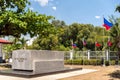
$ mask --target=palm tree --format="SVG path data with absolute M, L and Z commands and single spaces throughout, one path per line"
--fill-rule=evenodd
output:
M 24 38 L 24 37 L 20 39 L 19 39 L 21 46 L 22 49 L 26 49 L 26 42 L 29 40 Z
M 111 36 L 113 37 L 114 43 L 113 45 L 114 49 L 117 48 L 119 57 L 120 57 L 120 18 L 114 18 L 114 17 L 113 15 L 110 19 L 114 25 L 111 30 L 110 33 Z M 117 9 L 117 8 L 116 7 L 116 9 Z
M 117 10 L 120 14 L 120 6 L 119 4 L 116 8 L 116 12 Z

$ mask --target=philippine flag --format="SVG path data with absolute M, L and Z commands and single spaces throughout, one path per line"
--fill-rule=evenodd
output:
M 78 46 L 76 44 L 72 44 L 72 48 L 76 48 Z
M 104 18 L 104 22 L 103 26 L 107 29 L 105 30 L 110 30 L 110 28 L 114 25 L 108 21 L 108 20 Z
M 102 45 L 100 43 L 96 42 L 95 41 L 95 45 L 96 47 L 100 47 Z

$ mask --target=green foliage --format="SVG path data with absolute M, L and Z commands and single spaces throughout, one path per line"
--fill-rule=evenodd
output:
M 83 59 L 83 64 L 86 65 L 90 65 L 90 61 L 86 59 L 84 61 Z
M 0 27 L 1 25 L 0 30 L 0 35 L 6 36 L 5 35 L 7 36 L 10 35 L 17 37 L 20 37 L 20 34 L 24 32 L 26 28 L 26 24 L 27 25 L 24 21 L 22 21 L 20 17 L 24 14 L 21 13 L 24 13 L 24 10 L 27 4 L 28 5 L 29 4 L 28 0 L 18 0 L 20 1 L 16 0 L 17 1 L 9 0 L 0 0 L 0 12 L 1 10 L 0 15 Z
M 0 3 L 0 36 L 7 36 L 11 35 L 15 37 L 20 38 L 22 34 L 24 35 L 29 34 L 31 38 L 32 37 L 38 37 L 32 42 L 34 43 L 30 46 L 27 47 L 30 49 L 35 49 L 40 50 L 38 49 L 49 50 L 58 50 L 65 51 L 70 50 L 72 49 L 71 44 L 72 46 L 72 42 L 71 42 L 73 39 L 73 43 L 77 44 L 77 48 L 74 49 L 75 51 L 82 50 L 82 51 L 87 50 L 103 50 L 110 49 L 114 51 L 115 50 L 119 50 L 120 52 L 120 23 L 120 18 L 115 19 L 113 16 L 110 19 L 113 24 L 114 24 L 114 28 L 113 26 L 110 31 L 106 31 L 103 27 L 98 26 L 94 26 L 90 24 L 85 24 L 73 23 L 69 25 L 66 25 L 65 21 L 55 20 L 53 16 L 47 16 L 44 14 L 40 14 L 36 12 L 31 11 L 31 10 L 26 8 L 27 5 L 31 5 L 30 4 L 28 0 L 15 0 L 17 1 L 9 0 L 1 0 Z M 15 42 L 15 44 L 11 46 L 16 48 L 12 49 L 20 49 L 26 46 L 26 40 L 22 39 L 18 42 L 22 41 L 19 43 Z M 108 39 L 110 36 L 112 43 L 113 41 L 113 45 L 112 47 L 108 47 L 107 44 Z M 95 44 L 96 41 L 100 43 L 103 46 L 99 47 L 96 47 Z M 83 38 L 87 43 L 87 45 L 83 45 Z M 118 11 L 119 11 L 119 6 L 115 9 Z M 89 64 L 87 63 L 89 61 L 86 61 L 86 64 Z M 90 64 L 94 64 L 92 63 L 88 63 Z M 92 62 L 94 62 L 93 60 Z
M 56 27 L 65 27 L 66 25 L 64 21 L 56 20 L 52 20 L 52 24 Z
M 63 46 L 65 45 L 59 45 L 61 46 L 57 46 L 52 50 L 64 51 L 69 51 L 71 49 L 68 47 Z
M 73 65 L 82 65 L 83 64 L 83 60 L 76 60 L 78 59 L 74 60 L 71 62 L 75 64 Z
M 120 50 L 120 18 L 114 18 L 114 16 L 112 16 L 110 17 L 111 21 L 112 23 L 113 21 L 114 26 L 112 28 L 110 32 L 110 34 L 113 39 L 114 45 L 113 43 L 113 48 L 116 49 L 116 47 L 119 52 Z
M 12 65 L 10 64 L 2 64 L 4 65 L 0 65 L 0 67 L 7 68 L 12 68 Z
M 36 43 L 37 45 L 38 43 L 38 47 L 41 49 L 53 50 L 53 49 L 57 47 L 58 41 L 58 36 L 56 35 L 56 31 L 54 30 L 53 29 L 53 27 L 50 28 L 44 31 L 40 34 L 39 33 L 39 38 L 38 36 L 36 40 L 35 38 L 35 41 L 33 43 L 33 47 L 34 49 L 36 44 L 36 47 L 37 47 Z M 52 29 L 54 31 L 52 33 Z
M 65 60 L 64 64 L 65 63 L 66 64 L 70 64 L 79 65 L 83 65 L 83 60 L 80 60 L 77 59 L 73 60 Z
M 89 65 L 98 65 L 99 63 L 97 62 L 101 60 L 92 59 L 89 61 Z
M 72 64 L 72 60 L 66 60 L 65 59 L 64 64 Z
M 120 14 L 120 6 L 119 4 L 116 8 L 116 12 L 117 10 Z
M 47 16 L 43 14 L 39 14 L 36 12 L 34 12 L 28 9 L 26 11 L 25 9 L 28 4 L 31 4 L 27 1 L 29 0 L 18 0 L 20 1 L 16 0 L 17 1 L 9 0 L 1 0 L 0 3 L 0 27 L 1 25 L 0 30 L 0 35 L 4 36 L 8 36 L 10 35 L 16 37 L 21 37 L 21 34 L 26 35 L 26 34 L 30 34 L 31 37 L 35 36 L 46 30 L 50 27 L 52 26 L 49 22 L 49 20 L 53 18 L 52 16 Z
M 0 11 L 2 11 L 2 12 L 7 10 L 11 10 L 17 12 L 15 13 L 20 13 L 24 11 L 26 7 L 26 6 L 30 4 L 31 3 L 27 1 L 29 0 L 0 0 Z
M 27 43 L 25 42 L 29 41 L 23 37 L 24 38 L 19 39 L 19 41 L 21 45 L 21 49 L 26 49 L 27 44 L 26 46 Z
M 115 60 L 110 60 L 110 65 L 115 65 Z
M 105 61 L 105 65 L 108 66 L 110 65 L 109 61 Z
M 86 60 L 79 59 L 76 59 L 72 60 L 65 60 L 65 64 L 69 64 L 78 65 L 101 65 L 101 60 L 91 59 L 90 60 L 84 59 Z
M 47 29 L 46 28 L 39 34 L 38 38 L 34 41 L 33 45 L 33 49 L 39 49 L 56 50 L 66 50 L 64 51 L 72 49 L 71 44 L 72 46 L 72 41 L 73 39 L 73 43 L 77 44 L 77 48 L 73 49 L 76 50 L 84 50 L 82 51 L 87 50 L 105 50 L 111 48 L 112 51 L 117 50 L 114 47 L 114 45 L 110 47 L 108 47 L 107 42 L 108 42 L 108 38 L 110 37 L 112 42 L 114 42 L 114 38 L 109 36 L 111 33 L 110 32 L 105 30 L 105 29 L 98 26 L 96 27 L 90 24 L 82 24 L 74 23 L 70 25 L 69 26 L 64 24 L 64 26 L 61 22 L 63 21 L 56 20 L 52 21 L 52 26 Z M 103 46 L 99 47 L 96 47 L 95 44 L 96 41 L 100 43 Z M 87 43 L 88 44 L 84 46 L 83 43 L 83 38 Z
M 84 60 L 80 59 L 68 60 L 70 59 L 64 61 L 65 64 L 76 65 L 102 65 L 101 62 L 101 60 L 93 59 L 88 60 L 86 59 Z M 111 60 L 113 61 L 105 61 L 105 65 L 107 66 L 111 65 L 115 65 L 115 60 Z M 120 61 L 119 60 L 119 62 L 120 62 Z

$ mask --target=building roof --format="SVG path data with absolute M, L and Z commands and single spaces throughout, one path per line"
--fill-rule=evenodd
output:
M 11 44 L 13 43 L 7 40 L 1 39 L 0 38 L 0 43 L 7 44 Z

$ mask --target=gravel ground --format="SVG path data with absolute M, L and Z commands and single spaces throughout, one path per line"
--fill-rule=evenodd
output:
M 63 79 L 58 79 L 61 80 L 120 80 L 120 66 L 88 66 L 84 65 L 86 66 L 78 65 L 72 65 L 72 67 L 81 67 L 85 69 L 93 69 L 98 70 L 98 71 L 86 74 L 82 74 L 77 76 L 65 78 Z M 71 65 L 66 65 L 69 66 Z

